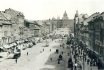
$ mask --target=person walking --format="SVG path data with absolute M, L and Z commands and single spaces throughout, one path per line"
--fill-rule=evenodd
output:
M 58 64 L 60 64 L 60 58 L 58 58 Z
M 62 54 L 63 56 L 63 52 L 62 50 Z
M 52 58 L 49 59 L 52 61 Z
M 69 52 L 68 55 L 69 57 Z
M 27 51 L 27 55 L 28 57 L 28 53 Z
M 80 70 L 82 70 L 82 65 L 80 64 L 79 66 Z
M 17 59 L 15 59 L 16 64 L 17 63 Z
M 77 70 L 77 65 L 79 64 L 75 63 L 74 68 L 76 70 Z

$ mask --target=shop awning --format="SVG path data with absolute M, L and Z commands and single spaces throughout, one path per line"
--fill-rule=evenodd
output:
M 10 48 L 12 46 L 8 45 L 3 45 L 4 48 Z
M 19 44 L 19 41 L 16 42 Z
M 4 47 L 0 47 L 2 50 L 3 48 Z
M 14 43 L 10 44 L 11 47 L 15 45 L 12 44 Z
M 85 47 L 88 49 L 92 51 L 94 51 L 89 47 Z
M 14 43 L 12 44 L 15 46 L 18 44 Z

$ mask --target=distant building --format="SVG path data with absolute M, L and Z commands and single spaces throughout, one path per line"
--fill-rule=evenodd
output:
M 74 27 L 74 20 L 72 19 L 68 19 L 68 16 L 65 10 L 65 14 L 64 12 L 63 16 L 61 20 L 59 16 L 58 15 L 57 19 L 52 18 L 52 20 L 51 20 L 54 25 L 58 28 L 62 28 L 66 27 L 70 28 Z M 53 29 L 55 29 L 54 26 Z
M 5 9 L 4 13 L 8 14 L 9 15 L 10 15 L 9 17 L 6 16 L 10 21 L 13 24 L 12 30 L 13 29 L 13 32 L 12 33 L 13 33 L 13 35 L 16 35 L 14 36 L 15 39 L 13 40 L 24 39 L 24 33 L 23 33 L 24 31 L 23 31 L 24 29 L 23 29 L 24 28 L 24 14 L 20 12 L 10 8 L 9 9 Z M 15 32 L 16 34 L 14 34 Z M 12 16 L 10 17 L 10 16 Z M 17 32 L 17 33 L 16 33 Z M 18 35 L 17 34 L 18 34 Z
M 10 15 L 3 13 L 5 12 L 0 12 L 0 46 L 2 44 L 6 44 L 12 42 L 12 37 L 11 39 L 12 32 L 12 28 L 11 30 L 12 24 L 9 22 L 11 21 L 7 19 L 6 14 L 8 16 Z
M 68 17 L 66 11 L 65 12 L 63 15 L 62 19 L 65 19 L 63 20 L 68 19 Z

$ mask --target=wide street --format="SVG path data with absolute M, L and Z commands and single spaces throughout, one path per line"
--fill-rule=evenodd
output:
M 104 11 L 103 7 L 104 3 L 104 0 L 99 1 L 91 0 L 62 0 L 0 0 L 0 51 L 0 70 L 104 70 Z
M 47 39 L 47 40 L 49 43 L 49 47 L 44 47 L 45 43 L 44 40 L 42 43 L 38 43 L 34 46 L 31 48 L 27 48 L 27 49 L 22 51 L 21 56 L 17 61 L 17 62 L 16 64 L 15 59 L 6 59 L 1 62 L 0 63 L 0 70 L 65 70 L 67 67 L 67 57 L 66 59 L 67 55 L 67 54 L 69 51 L 65 46 L 64 50 L 61 46 L 60 48 L 60 44 L 66 43 L 65 41 L 61 41 L 61 39 L 55 39 L 53 42 L 52 39 Z M 59 55 L 63 50 L 63 60 L 59 63 L 61 64 L 56 63 L 58 62 L 57 60 Z M 60 53 L 58 54 L 55 53 L 55 52 L 58 47 Z M 49 59 L 52 58 L 52 61 Z M 62 31 L 63 33 L 64 33 L 64 31 Z M 65 33 L 69 33 L 67 32 L 65 32 Z M 61 30 L 56 30 L 59 31 Z M 28 51 L 28 56 L 27 54 Z M 44 48 L 44 52 L 43 50 Z M 51 48 L 51 52 L 50 50 Z
M 75 65 L 75 60 L 74 56 L 75 52 L 73 51 L 73 54 L 71 53 L 70 52 L 72 52 L 72 50 L 71 46 L 66 44 L 67 42 L 67 37 L 64 37 L 64 39 L 60 38 L 56 39 L 53 40 L 53 42 L 51 38 L 44 40 L 42 42 L 38 43 L 31 48 L 27 48 L 27 49 L 21 51 L 21 55 L 20 58 L 17 59 L 17 64 L 15 60 L 16 59 L 5 59 L 0 62 L 0 70 L 71 70 L 68 67 L 68 59 L 71 58 L 72 58 L 73 66 L 76 66 Z M 88 70 L 91 69 L 90 64 L 89 66 L 85 60 L 83 63 L 83 58 L 78 58 L 78 62 L 76 62 L 82 66 L 82 69 L 80 69 L 78 66 L 77 69 L 78 70 Z M 53 32 L 54 34 L 56 31 L 56 35 L 59 34 L 63 35 L 64 34 L 68 34 L 69 32 L 70 31 L 66 28 L 60 28 L 62 29 L 58 29 Z M 63 58 L 64 59 L 60 61 L 60 64 L 58 64 L 58 59 L 60 54 L 61 54 Z M 44 46 L 46 45 L 46 40 L 49 42 L 49 46 L 48 47 Z M 96 66 L 95 68 L 94 66 L 92 70 L 97 70 Z M 60 50 L 59 51 L 59 53 L 56 53 L 56 49 Z M 76 70 L 74 67 L 73 67 L 73 70 Z M 64 46 L 59 46 L 62 45 Z M 27 54 L 28 51 L 28 56 Z M 69 54 L 68 56 L 68 52 Z

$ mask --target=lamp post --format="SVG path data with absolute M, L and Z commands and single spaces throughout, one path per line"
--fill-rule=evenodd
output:
M 84 51 L 83 54 L 83 70 L 85 69 L 84 62 Z

